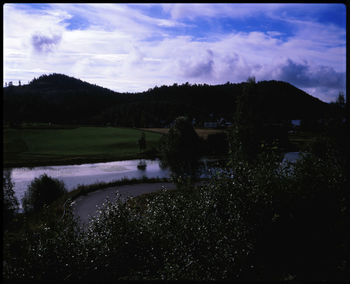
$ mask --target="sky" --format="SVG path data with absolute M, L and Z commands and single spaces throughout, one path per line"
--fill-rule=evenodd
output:
M 43 74 L 61 73 L 120 92 L 141 92 L 157 86 L 179 84 L 183 83 L 216 85 L 228 82 L 239 83 L 253 76 L 259 81 L 268 80 L 278 80 L 285 81 L 326 102 L 335 101 L 340 91 L 345 93 L 346 75 L 346 6 L 342 4 L 289 4 L 285 3 L 263 4 L 210 3 L 150 4 L 143 3 L 135 4 L 80 4 L 59 3 L 35 4 L 3 4 L 3 57 L 4 83 L 11 81 L 17 86 L 19 79 L 23 85 Z

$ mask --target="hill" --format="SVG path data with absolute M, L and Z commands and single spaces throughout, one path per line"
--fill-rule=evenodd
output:
M 135 93 L 120 93 L 61 74 L 52 74 L 50 75 L 43 75 L 33 80 L 27 85 L 5 87 L 3 100 L 4 104 L 4 122 L 17 124 L 24 122 L 40 122 L 49 123 L 111 125 L 129 127 L 163 127 L 170 124 L 177 116 L 185 115 L 195 119 L 198 126 L 202 126 L 204 121 L 215 121 L 222 118 L 228 121 L 232 121 L 236 105 L 236 97 L 241 94 L 246 83 L 233 84 L 229 83 L 218 85 L 197 84 L 193 85 L 189 84 L 155 87 L 145 92 Z M 257 83 L 258 100 L 251 104 L 259 104 L 259 109 L 268 121 L 276 121 L 296 119 L 317 119 L 326 115 L 329 105 L 323 102 L 288 83 L 279 81 L 262 81 Z

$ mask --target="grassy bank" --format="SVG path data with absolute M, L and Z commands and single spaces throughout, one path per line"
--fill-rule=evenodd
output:
M 219 133 L 227 131 L 226 129 L 211 129 L 199 128 L 195 128 L 195 130 L 199 137 L 204 138 L 202 139 L 207 139 L 208 135 L 213 134 Z M 168 133 L 169 129 L 170 128 L 140 128 L 140 130 L 150 132 L 164 134 Z
M 123 178 L 123 179 L 112 182 L 104 183 L 106 182 L 97 183 L 89 185 L 81 185 L 79 186 L 75 189 L 69 192 L 65 197 L 65 199 L 71 198 L 69 199 L 73 200 L 78 197 L 83 195 L 87 195 L 88 193 L 106 188 L 119 186 L 135 184 L 142 183 L 152 183 L 165 182 L 169 182 L 170 180 L 166 178 L 151 178 L 143 177 L 139 179 L 134 178 L 132 179 Z
M 78 164 L 90 162 L 100 162 L 118 160 L 150 157 L 152 150 L 156 148 L 161 135 L 157 133 L 146 132 L 146 139 L 147 147 L 145 153 L 139 153 L 138 139 L 140 138 L 142 131 L 130 128 L 98 127 L 78 127 L 74 128 L 54 128 L 50 129 L 26 128 L 5 128 L 3 132 L 4 136 L 4 167 L 51 165 Z

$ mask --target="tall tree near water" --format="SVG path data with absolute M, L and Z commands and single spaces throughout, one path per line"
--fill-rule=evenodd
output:
M 174 125 L 169 129 L 169 133 L 162 138 L 161 145 L 162 161 L 163 165 L 168 166 L 172 172 L 173 180 L 179 185 L 188 182 L 192 182 L 195 180 L 199 166 L 199 160 L 200 154 L 199 145 L 200 141 L 198 135 L 195 131 L 190 121 L 187 117 L 178 117 L 175 121 Z

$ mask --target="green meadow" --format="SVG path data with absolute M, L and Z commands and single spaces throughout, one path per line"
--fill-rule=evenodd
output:
M 141 154 L 139 150 L 138 141 L 141 135 L 142 131 L 137 129 L 127 128 L 103 127 L 76 127 L 78 128 L 29 129 L 24 128 L 20 129 L 10 128 L 3 129 L 4 149 L 4 167 L 24 166 L 53 165 L 108 161 L 116 160 L 140 158 L 145 156 L 145 153 Z M 146 153 L 157 147 L 161 134 L 149 132 L 145 132 L 147 149 L 146 147 Z

